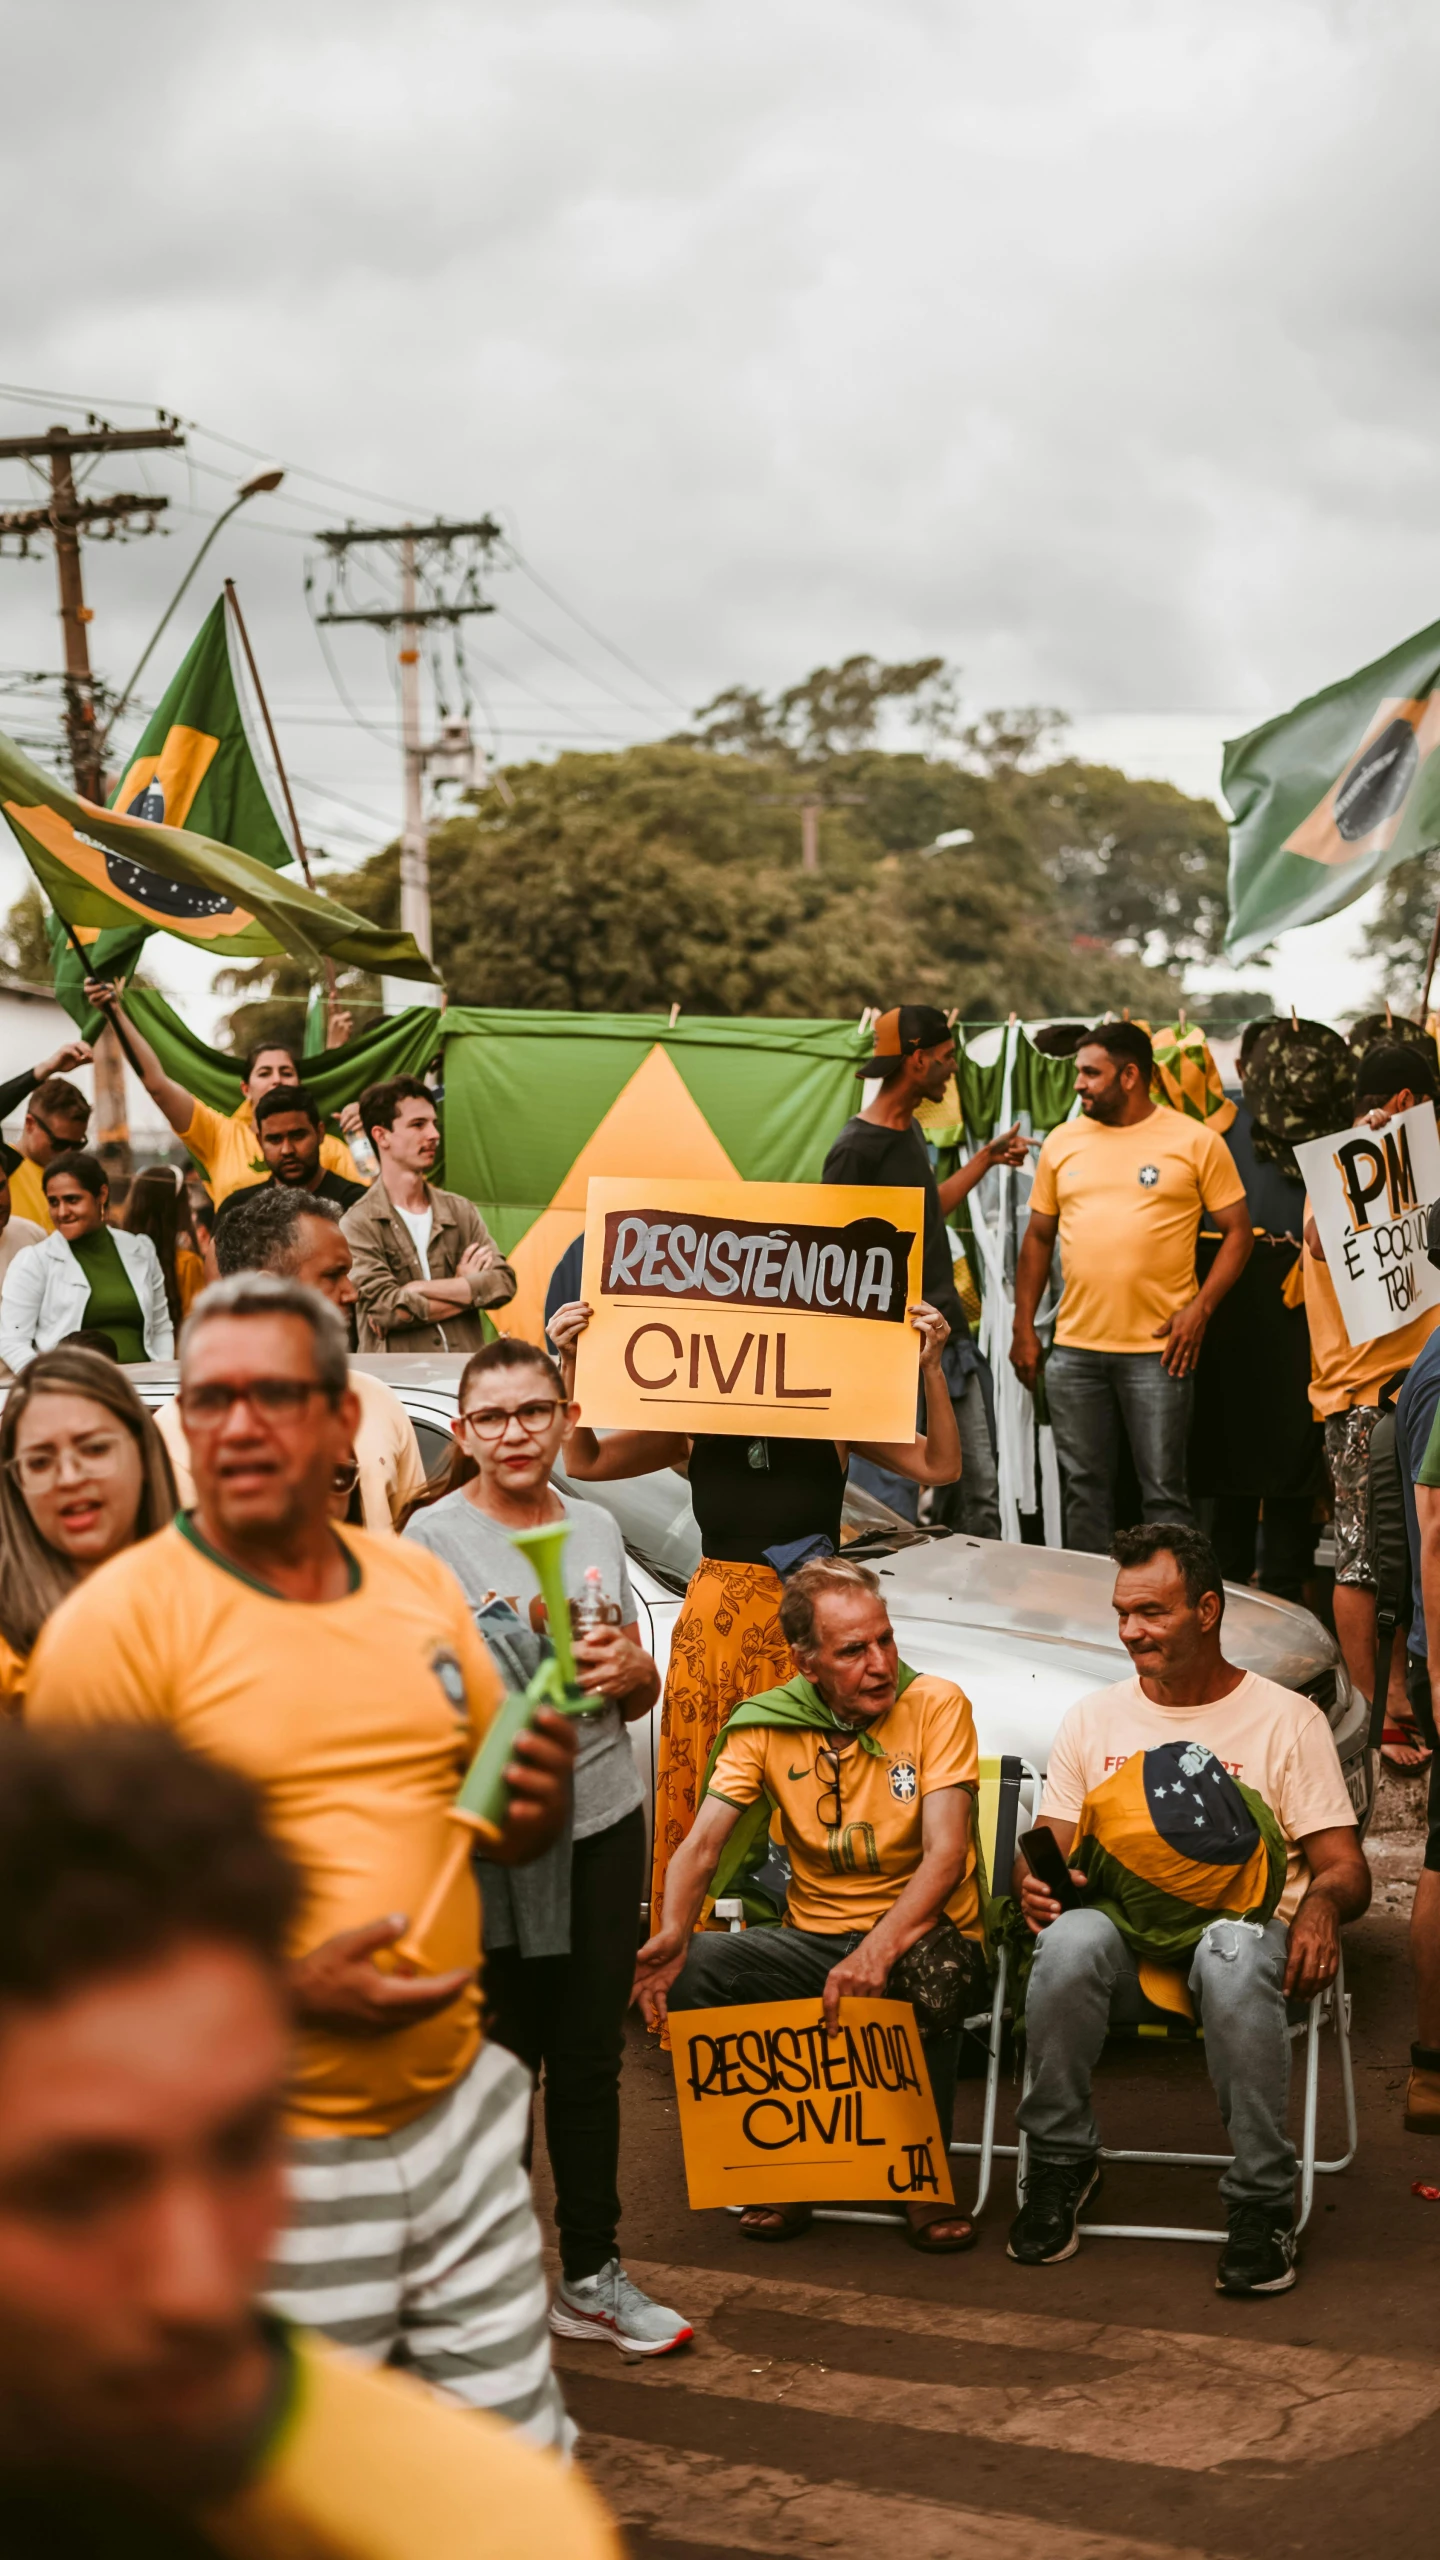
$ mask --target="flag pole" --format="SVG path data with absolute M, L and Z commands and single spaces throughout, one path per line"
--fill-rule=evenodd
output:
M 114 1031 L 123 1055 L 143 1088 L 144 1076 L 139 1060 L 130 1042 L 117 1005 L 108 999 L 101 999 L 99 1006 Z M 81 965 L 84 978 L 90 979 L 94 974 L 90 959 L 69 921 L 57 913 L 57 918 Z
M 1432 982 L 1440 952 L 1440 903 L 1437 903 L 1436 915 L 1431 934 L 1424 973 L 1419 1009 L 1422 1027 L 1428 1010 Z M 1425 851 L 1434 851 L 1433 846 Z
M 233 579 L 223 581 L 226 603 L 233 612 L 243 648 L 247 666 L 262 716 L 268 741 L 289 819 L 297 855 L 307 887 L 317 894 L 281 752 Z M 327 1028 L 336 1003 L 336 972 L 333 960 L 326 956 L 323 965 L 326 990 Z

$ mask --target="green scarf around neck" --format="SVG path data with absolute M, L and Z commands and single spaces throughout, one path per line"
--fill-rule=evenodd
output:
M 757 1727 L 802 1729 L 842 1734 L 859 1740 L 860 1749 L 881 1760 L 888 1756 L 869 1728 L 858 1728 L 837 1716 L 810 1681 L 798 1674 L 789 1681 L 739 1704 L 724 1723 L 708 1758 L 700 1801 L 709 1793 L 718 1759 L 729 1736 L 736 1731 Z M 714 1900 L 726 1895 L 737 1876 L 763 1863 L 765 1841 L 776 1805 L 767 1791 L 753 1805 L 743 1810 L 720 1855 L 709 1889 Z M 897 1701 L 918 1675 L 902 1662 L 898 1667 Z

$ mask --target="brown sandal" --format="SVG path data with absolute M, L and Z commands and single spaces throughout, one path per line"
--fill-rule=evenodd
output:
M 753 2205 L 742 2209 L 739 2223 L 740 2235 L 749 2240 L 764 2243 L 780 2243 L 802 2235 L 812 2226 L 814 2205 L 797 2202 L 783 2205 Z M 750 2218 L 764 2216 L 764 2221 Z
M 905 2233 L 908 2244 L 922 2254 L 956 2254 L 971 2249 L 976 2245 L 978 2234 L 972 2218 L 953 2207 L 935 2212 L 922 2222 L 913 2221 L 906 2214 Z M 944 2238 L 931 2236 L 941 2231 L 951 2231 L 955 2236 Z

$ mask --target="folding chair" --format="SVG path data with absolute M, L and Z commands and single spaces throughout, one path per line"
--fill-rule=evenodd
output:
M 1304 2231 L 1312 2211 L 1315 2177 L 1342 2173 L 1355 2158 L 1358 2136 L 1350 2043 L 1351 1995 L 1345 1990 L 1343 1947 L 1333 1987 L 1309 2000 L 1305 2016 L 1288 2025 L 1290 2043 L 1305 2039 L 1305 2074 L 1300 2158 L 1301 2196 L 1296 2233 Z M 1329 2021 L 1335 2028 L 1346 2123 L 1346 2149 L 1342 2157 L 1322 2160 L 1316 2157 L 1319 2083 L 1319 2042 L 1321 2025 Z M 1171 2224 L 1106 2223 L 1083 2221 L 1077 2226 L 1082 2236 L 1189 2241 L 1223 2245 L 1228 2231 Z M 1101 2162 L 1226 2169 L 1234 2155 L 1100 2146 Z M 1175 2030 L 1163 2024 L 1139 2024 L 1132 2032 L 1139 2040 L 1203 2042 L 1203 2027 Z M 1023 2131 L 1017 2146 L 1017 2202 L 1024 2203 L 1027 2144 Z M 1024 2085 L 1028 2093 L 1030 2078 L 1028 2054 Z M 1124 2036 L 1132 2031 L 1121 2029 L 1112 2032 Z
M 976 1814 L 977 1863 L 986 1946 L 993 1978 L 990 2006 L 963 2021 L 963 2033 L 985 2037 L 987 2061 L 980 2142 L 950 2140 L 950 2155 L 978 2158 L 978 2182 L 973 2214 L 978 2219 L 988 2200 L 995 2156 L 1016 2157 L 1018 2145 L 996 2145 L 994 2137 L 1011 1961 L 1010 1949 L 1001 1929 L 1003 1906 L 1009 1894 L 1023 1796 L 1031 1811 L 1039 1802 L 1041 1783 L 1038 1772 L 1016 1755 L 982 1759 Z

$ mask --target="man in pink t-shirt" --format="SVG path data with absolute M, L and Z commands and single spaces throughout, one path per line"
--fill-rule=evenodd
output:
M 1305 2001 L 1336 1979 L 1340 1924 L 1366 1910 L 1371 1882 L 1329 1725 L 1310 1700 L 1227 1661 L 1221 1649 L 1222 1584 L 1210 1541 L 1191 1527 L 1150 1525 L 1118 1533 L 1114 1602 L 1135 1677 L 1081 1698 L 1064 1718 L 1052 1745 L 1040 1818 L 1068 1854 L 1087 1795 L 1135 1753 L 1183 1740 L 1200 1746 L 1267 1803 L 1286 1837 L 1287 1875 L 1279 1906 L 1267 1924 L 1220 1919 L 1203 1931 L 1187 1979 L 1204 2031 L 1206 2060 L 1235 2155 L 1220 2181 L 1229 2233 L 1216 2276 L 1217 2291 L 1243 2295 L 1284 2292 L 1295 2282 L 1294 2148 L 1286 2130 L 1289 2065 L 1286 2000 Z M 1111 2024 L 1135 2024 L 1149 2013 L 1134 1956 L 1111 1919 L 1098 1909 L 1065 1910 L 1019 1859 L 1015 1885 L 1036 1945 L 1025 2005 L 1029 2080 L 1018 2114 L 1029 2145 L 1025 2202 L 1009 2236 L 1009 2255 L 1024 2265 L 1050 2264 L 1074 2254 L 1080 2209 L 1099 2181 L 1099 2134 L 1091 2103 L 1091 2074 Z

